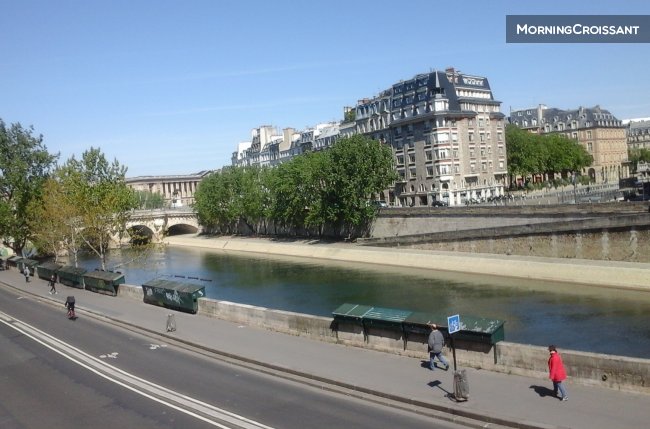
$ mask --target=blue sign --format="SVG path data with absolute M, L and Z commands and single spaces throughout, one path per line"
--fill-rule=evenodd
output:
M 457 315 L 450 316 L 446 319 L 448 319 L 448 333 L 451 334 L 460 331 L 460 317 L 457 313 Z

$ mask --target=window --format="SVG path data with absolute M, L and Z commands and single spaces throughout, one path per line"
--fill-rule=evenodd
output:
M 474 140 L 474 133 L 469 133 L 468 138 L 469 142 L 473 142 Z

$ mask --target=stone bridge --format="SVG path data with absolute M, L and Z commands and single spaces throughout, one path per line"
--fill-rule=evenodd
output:
M 198 218 L 193 209 L 186 207 L 174 208 L 147 210 L 137 210 L 132 213 L 130 220 L 127 224 L 127 228 L 132 237 L 136 240 L 148 242 L 160 242 L 165 236 L 194 233 L 198 232 L 201 228 L 198 222 Z

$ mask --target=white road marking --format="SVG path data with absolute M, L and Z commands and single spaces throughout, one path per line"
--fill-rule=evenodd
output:
M 49 334 L 0 311 L 0 322 L 30 338 L 73 362 L 110 381 L 145 397 L 222 429 L 274 429 L 271 427 L 188 396 L 184 395 L 131 374 L 94 357 L 71 345 Z M 225 422 L 231 426 L 227 426 L 219 422 Z

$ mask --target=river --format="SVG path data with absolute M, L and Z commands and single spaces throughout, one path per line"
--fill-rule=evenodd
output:
M 125 275 L 127 283 L 137 285 L 160 276 L 170 276 L 178 280 L 203 284 L 208 298 L 322 316 L 331 316 L 332 311 L 345 302 L 406 310 L 442 312 L 449 315 L 462 314 L 505 321 L 505 336 L 507 341 L 538 345 L 556 344 L 560 348 L 635 357 L 650 358 L 650 293 L 536 281 L 483 276 L 474 276 L 400 268 L 380 267 L 368 264 L 335 263 L 311 259 L 282 259 L 244 254 L 229 254 L 216 250 L 166 246 L 119 268 Z M 115 251 L 109 256 L 109 267 L 132 256 L 129 251 Z M 97 260 L 87 255 L 79 264 L 92 270 L 98 266 Z

